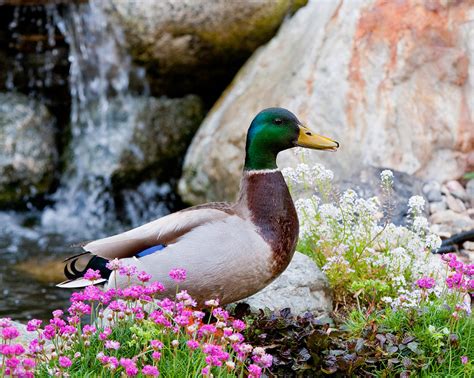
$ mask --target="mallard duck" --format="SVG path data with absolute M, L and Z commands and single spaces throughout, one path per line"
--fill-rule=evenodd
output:
M 334 140 L 315 134 L 302 124 L 292 112 L 281 108 L 269 108 L 258 113 L 251 123 L 247 133 L 245 162 L 236 203 L 214 202 L 196 206 L 177 212 L 117 235 L 93 241 L 83 245 L 84 253 L 71 257 L 65 268 L 65 273 L 69 280 L 57 285 L 66 288 L 86 286 L 91 283 L 82 277 L 88 268 L 99 269 L 107 287 L 124 287 L 130 284 L 127 279 L 106 268 L 108 260 L 119 258 L 124 265 L 133 265 L 140 271 L 144 271 L 151 275 L 153 280 L 162 282 L 168 290 L 164 295 L 174 294 L 175 284 L 168 275 L 169 271 L 176 268 L 184 268 L 187 273 L 187 279 L 179 288 L 187 290 L 198 303 L 214 298 L 219 298 L 221 304 L 231 303 L 252 295 L 268 285 L 286 269 L 295 251 L 299 229 L 298 217 L 286 183 L 276 164 L 276 157 L 279 152 L 297 146 L 322 150 L 336 150 L 339 144 Z M 82 259 L 85 268 L 79 272 L 75 264 Z

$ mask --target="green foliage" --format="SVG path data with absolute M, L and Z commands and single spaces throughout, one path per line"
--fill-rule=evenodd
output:
M 470 172 L 466 173 L 463 177 L 465 178 L 463 179 L 469 180 L 474 179 L 474 172 Z

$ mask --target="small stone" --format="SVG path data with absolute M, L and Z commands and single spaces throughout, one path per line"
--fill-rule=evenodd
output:
M 459 232 L 469 230 L 474 228 L 474 221 L 468 215 L 464 214 L 457 213 L 452 210 L 445 210 L 431 215 L 430 220 L 431 224 L 441 224 L 445 225 L 451 229 L 453 234 Z
M 474 251 L 474 242 L 472 241 L 467 241 L 463 243 L 463 248 L 470 251 Z
M 466 212 L 466 208 L 464 204 L 461 200 L 450 195 L 449 194 L 446 198 L 447 204 L 450 209 L 458 213 L 462 213 Z
M 429 204 L 430 212 L 432 214 L 437 212 L 442 211 L 447 209 L 447 205 L 445 201 L 436 201 L 438 202 L 433 202 Z
M 466 192 L 468 199 L 470 202 L 471 206 L 474 206 L 474 179 L 472 179 L 468 181 L 466 187 Z
M 431 233 L 433 233 L 437 235 L 442 238 L 448 238 L 452 236 L 453 234 L 452 229 L 447 226 L 448 225 L 438 224 L 432 224 L 430 228 Z
M 463 186 L 458 182 L 460 181 L 453 180 L 446 182 L 446 186 L 450 193 L 455 197 L 464 201 L 468 199 L 468 196 L 466 191 Z
M 442 200 L 441 185 L 436 181 L 429 181 L 424 185 L 423 190 L 424 193 L 426 197 L 429 202 L 438 202 Z
M 286 270 L 273 282 L 261 291 L 248 298 L 241 301 L 247 303 L 250 307 L 251 311 L 256 311 L 267 308 L 271 311 L 277 311 L 286 308 L 290 308 L 293 314 L 298 315 L 308 312 L 316 313 L 329 314 L 332 310 L 332 297 L 330 288 L 326 276 L 319 268 L 312 259 L 302 253 L 296 252 L 291 262 Z

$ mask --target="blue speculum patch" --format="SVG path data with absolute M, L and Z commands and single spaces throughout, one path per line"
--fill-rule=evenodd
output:
M 166 246 L 160 244 L 146 249 L 142 251 L 135 255 L 138 258 L 140 258 L 154 253 L 164 249 Z

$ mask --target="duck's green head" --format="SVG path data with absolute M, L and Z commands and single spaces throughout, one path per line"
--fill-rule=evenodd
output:
M 261 111 L 254 119 L 251 124 L 247 134 L 245 166 L 244 170 L 276 169 L 276 157 L 279 152 L 294 147 L 299 146 L 314 149 L 335 151 L 339 147 L 339 143 L 331 139 L 316 134 L 310 130 L 298 120 L 296 116 L 288 110 L 281 108 L 269 108 Z

